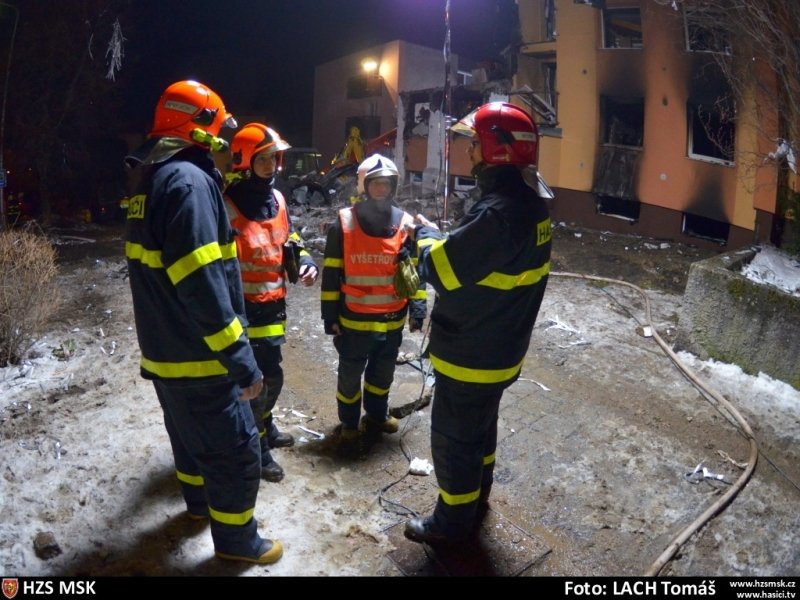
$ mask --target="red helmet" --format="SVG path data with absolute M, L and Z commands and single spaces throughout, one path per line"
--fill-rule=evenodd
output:
M 227 112 L 219 95 L 203 84 L 190 80 L 175 82 L 167 88 L 160 97 L 156 108 L 153 126 L 148 137 L 166 136 L 178 138 L 195 143 L 214 146 L 212 140 L 216 139 L 222 126 L 237 127 L 236 123 L 231 114 Z
M 249 123 L 236 133 L 231 142 L 232 162 L 234 171 L 243 171 L 251 168 L 252 159 L 257 154 L 265 150 L 271 153 L 281 152 L 292 147 L 275 131 L 262 123 Z
M 512 104 L 501 102 L 493 102 L 481 106 L 458 122 L 452 130 L 462 133 L 477 134 L 480 141 L 483 162 L 488 165 L 501 165 L 505 164 L 523 166 L 538 165 L 538 129 L 531 117 L 520 108 Z

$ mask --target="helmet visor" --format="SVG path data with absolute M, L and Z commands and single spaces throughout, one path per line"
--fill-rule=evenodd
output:
M 475 113 L 482 107 L 478 107 L 462 118 L 449 128 L 450 130 L 456 134 L 472 136 L 475 132 Z

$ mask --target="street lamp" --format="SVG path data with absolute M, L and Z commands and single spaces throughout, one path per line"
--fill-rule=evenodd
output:
M 15 18 L 9 45 L 8 56 L 3 93 L 2 105 L 0 109 L 0 229 L 5 229 L 7 225 L 5 199 L 4 195 L 7 181 L 4 160 L 5 122 L 6 107 L 9 83 L 9 78 L 12 61 L 12 56 L 19 17 L 19 11 L 15 6 L 0 1 L 0 7 L 6 7 L 12 9 L 15 13 Z

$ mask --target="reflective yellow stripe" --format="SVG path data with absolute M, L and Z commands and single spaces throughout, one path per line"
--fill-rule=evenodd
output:
M 339 321 L 341 325 L 349 329 L 359 331 L 386 332 L 398 329 L 402 329 L 405 323 L 405 318 L 395 321 L 384 322 L 368 321 L 354 321 L 340 316 Z
M 204 480 L 201 475 L 191 475 L 180 471 L 176 471 L 177 477 L 180 482 L 190 485 L 195 486 L 204 486 Z
M 427 291 L 424 289 L 419 289 L 421 290 L 417 290 L 411 298 L 414 300 L 426 300 L 427 298 Z
M 444 240 L 439 240 L 432 238 L 425 238 L 417 241 L 418 248 L 423 248 L 429 246 L 431 246 L 438 242 L 442 242 Z
M 440 495 L 445 503 L 452 506 L 465 504 L 477 501 L 480 495 L 480 489 L 464 494 L 450 494 L 440 488 Z
M 323 266 L 326 267 L 339 268 L 343 268 L 344 263 L 343 258 L 325 258 L 323 262 Z
M 287 239 L 295 241 L 301 244 L 304 243 L 302 239 L 296 231 L 292 232 Z
M 174 285 L 198 269 L 223 257 L 222 253 L 222 249 L 217 242 L 212 242 L 196 249 L 187 255 L 178 260 L 167 269 L 167 274 Z
M 512 367 L 504 369 L 473 369 L 456 365 L 443 360 L 431 354 L 430 360 L 435 369 L 444 375 L 458 381 L 470 383 L 482 383 L 489 384 L 506 382 L 516 376 L 520 370 L 524 360 Z
M 237 256 L 237 247 L 235 241 L 228 244 L 224 244 L 220 245 L 220 249 L 221 255 L 223 259 L 235 259 Z
M 322 301 L 338 301 L 340 297 L 340 291 L 321 291 L 320 297 Z
M 263 438 L 266 434 L 266 430 L 262 430 L 264 431 L 259 431 L 258 434 L 259 438 Z
M 522 286 L 532 285 L 540 281 L 550 270 L 550 263 L 548 262 L 540 268 L 528 270 L 516 275 L 505 274 L 496 272 L 492 273 L 476 284 L 503 290 L 510 290 Z
M 495 462 L 496 453 L 491 453 L 493 454 L 484 457 L 483 461 L 483 465 L 485 466 L 491 464 Z
M 243 333 L 244 329 L 238 317 L 234 317 L 230 324 L 219 332 L 203 338 L 211 350 L 216 351 L 221 351 L 237 341 Z
M 372 393 L 376 395 L 384 395 L 388 394 L 390 390 L 389 388 L 385 389 L 380 388 L 366 382 L 364 384 L 364 390 Z
M 336 396 L 337 400 L 338 400 L 346 404 L 353 404 L 359 401 L 362 396 L 362 392 L 359 390 L 354 397 L 350 398 L 347 397 L 337 390 Z
M 144 370 L 164 378 L 196 378 L 228 374 L 227 370 L 218 360 L 179 362 L 157 362 L 142 357 L 140 365 Z
M 146 266 L 153 268 L 163 268 L 163 264 L 161 258 L 161 251 L 153 250 L 147 250 L 140 244 L 130 242 L 126 242 L 125 247 L 125 253 L 127 258 L 139 261 Z
M 209 513 L 210 517 L 218 522 L 229 525 L 234 525 L 241 526 L 247 524 L 253 516 L 254 508 L 248 510 L 240 513 L 227 513 L 219 511 L 209 507 Z
M 442 283 L 447 290 L 451 291 L 461 287 L 461 283 L 456 276 L 449 262 L 444 247 L 445 240 L 436 240 L 431 246 L 430 255 L 437 273 Z
M 247 330 L 249 338 L 253 339 L 257 338 L 278 337 L 285 335 L 285 321 L 278 324 L 273 324 L 264 326 L 250 327 Z

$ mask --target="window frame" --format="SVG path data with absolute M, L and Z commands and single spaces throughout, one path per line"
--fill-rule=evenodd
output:
M 616 50 L 642 50 L 644 47 L 643 33 L 641 31 L 642 24 L 641 15 L 641 9 L 636 5 L 631 7 L 624 7 L 604 8 L 600 11 L 601 15 L 601 41 L 603 49 Z M 609 33 L 610 29 L 609 18 L 612 14 L 622 15 L 625 13 L 634 14 L 638 14 L 638 24 L 640 31 L 638 39 L 638 45 L 633 41 L 630 46 L 625 46 L 609 45 Z M 629 38 L 633 40 L 637 38 Z M 622 39 L 625 39 L 623 35 Z

